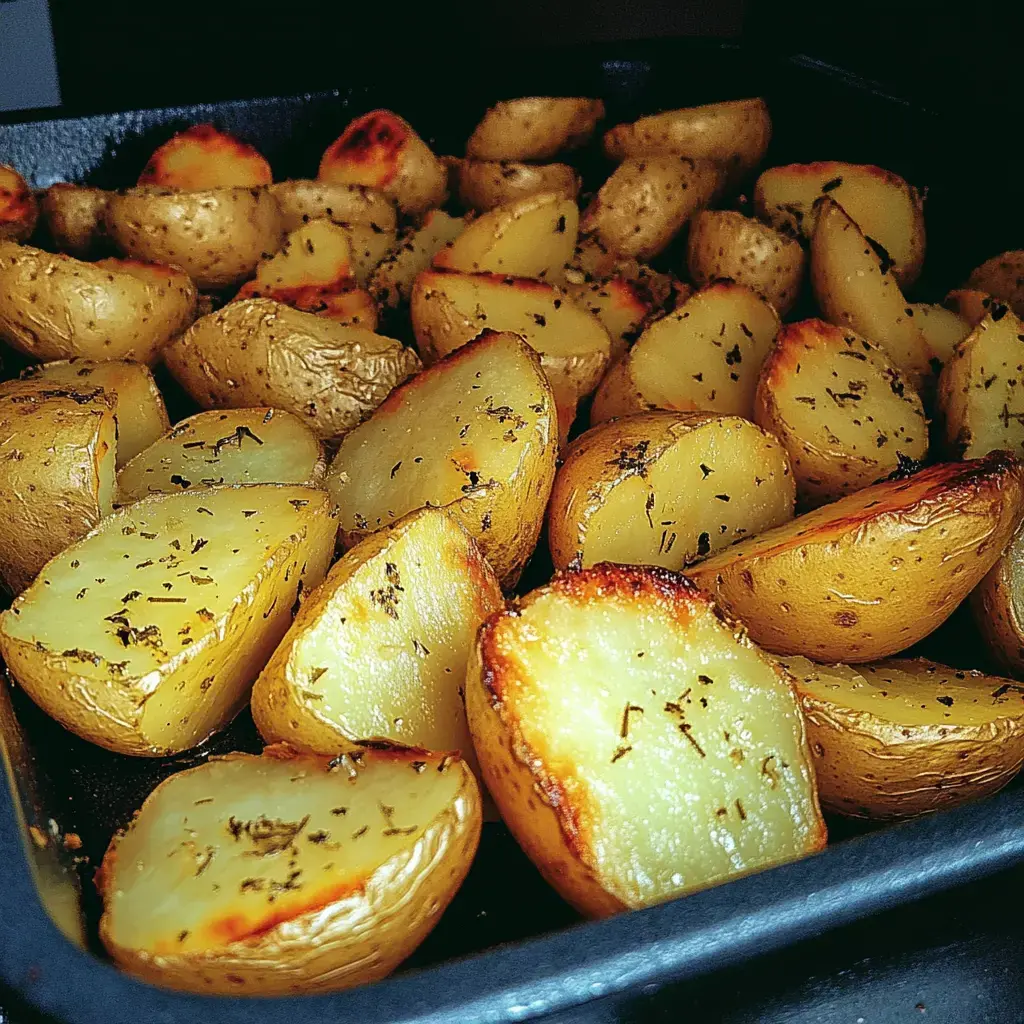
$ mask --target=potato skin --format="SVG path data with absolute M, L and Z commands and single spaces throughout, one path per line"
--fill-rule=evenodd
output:
M 1024 673 L 1024 605 L 1024 527 L 1020 527 L 993 567 L 970 595 L 970 605 L 974 620 L 985 643 L 987 652 L 999 666 L 1019 677 Z
M 394 231 L 397 226 L 397 213 L 393 199 L 365 185 L 297 179 L 275 183 L 269 186 L 269 190 L 276 200 L 281 211 L 285 231 L 291 233 L 308 221 L 325 217 L 341 223 L 375 225 L 385 231 Z
M 106 209 L 111 193 L 101 189 L 67 183 L 56 183 L 43 192 L 40 203 L 42 217 L 50 236 L 58 250 L 82 259 L 94 254 L 106 238 L 104 219 Z
M 20 174 L 13 168 L 0 163 L 0 240 L 8 240 L 20 242 L 30 237 L 35 228 L 39 213 L 39 206 L 37 198 Z
M 574 168 L 566 164 L 535 165 L 512 161 L 487 161 L 465 160 L 458 163 L 457 171 L 459 200 L 466 208 L 482 212 L 540 193 L 554 193 L 563 198 L 575 200 L 579 192 L 581 181 Z
M 548 160 L 559 153 L 579 148 L 590 139 L 598 123 L 604 116 L 604 105 L 601 100 L 573 97 L 525 97 L 501 102 L 488 109 L 466 143 L 466 157 L 475 160 L 500 161 L 504 160 L 537 161 Z
M 1024 318 L 1024 250 L 1005 252 L 990 259 L 975 269 L 970 275 L 967 287 L 986 292 L 995 298 L 1010 305 L 1018 317 Z

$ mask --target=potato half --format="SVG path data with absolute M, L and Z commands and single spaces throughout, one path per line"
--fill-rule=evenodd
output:
M 1018 317 L 1024 318 L 1024 250 L 1005 252 L 990 259 L 978 267 L 972 272 L 968 281 L 968 287 L 986 292 L 995 298 L 1011 306 Z
M 198 321 L 163 353 L 168 368 L 198 403 L 205 408 L 239 408 L 267 406 L 295 413 L 321 438 L 336 437 L 355 426 L 383 401 L 391 389 L 419 370 L 419 357 L 397 341 L 359 328 L 347 327 L 310 313 L 298 311 L 265 298 L 234 302 Z
M 113 398 L 98 387 L 85 384 L 73 386 L 50 380 L 10 381 L 0 385 L 0 579 L 15 594 L 30 584 L 49 559 L 86 534 L 111 508 L 114 486 L 116 450 L 116 423 Z
M 433 210 L 426 215 L 420 227 L 409 229 L 399 237 L 389 253 L 371 273 L 368 284 L 369 292 L 382 307 L 396 309 L 408 303 L 417 275 L 428 269 L 435 255 L 462 232 L 466 223 L 464 217 L 454 217 L 442 210 Z
M 181 190 L 199 190 L 236 187 L 254 187 L 271 184 L 273 177 L 269 163 L 255 148 L 230 134 L 219 130 L 211 124 L 198 124 L 177 133 L 154 152 L 138 179 L 138 185 L 152 185 Z
M 997 452 L 983 459 L 932 466 L 907 479 L 876 484 L 741 543 L 695 566 L 688 574 L 748 627 L 752 638 L 779 654 L 800 654 L 825 662 L 865 662 L 904 650 L 936 629 L 992 568 L 1019 523 L 1024 506 L 1024 465 L 1007 453 Z
M 581 912 L 595 917 L 656 903 L 820 850 L 826 841 L 801 717 L 791 682 L 686 579 L 662 568 L 606 565 L 561 575 L 484 624 L 467 677 L 467 713 L 485 781 L 513 834 L 550 884 Z
M 474 538 L 504 586 L 512 587 L 536 544 L 554 477 L 557 440 L 554 398 L 536 353 L 516 335 L 488 331 L 395 390 L 368 420 L 344 436 L 328 473 L 327 487 L 341 509 L 341 538 L 348 547 L 414 510 L 425 506 L 446 507 Z
M 352 255 L 354 277 L 359 286 L 365 288 L 368 284 L 372 274 L 397 244 L 397 231 L 393 229 L 385 229 L 372 225 L 353 223 L 340 225 L 347 233 Z
M 458 162 L 456 169 L 459 201 L 468 209 L 484 212 L 540 193 L 554 193 L 565 199 L 575 200 L 579 192 L 581 181 L 575 169 L 570 165 L 559 163 L 537 165 L 505 160 L 499 161 L 463 160 Z
M 11 166 L 0 164 L 0 240 L 10 240 L 18 243 L 30 237 L 35 228 L 39 213 L 39 204 L 37 198 L 21 175 Z
M 157 439 L 120 470 L 117 481 L 117 501 L 126 504 L 156 494 L 169 494 L 224 485 L 266 483 L 318 486 L 322 483 L 326 468 L 323 448 L 316 436 L 298 416 L 266 407 L 223 411 L 213 410 L 198 413 L 181 421 L 171 430 Z
M 631 280 L 625 277 L 613 277 L 605 280 L 575 284 L 567 283 L 564 287 L 566 292 L 575 303 L 595 316 L 605 328 L 611 341 L 611 361 L 615 362 L 623 356 L 639 335 L 648 318 L 652 318 L 661 304 L 641 280 Z
M 129 755 L 161 756 L 189 749 L 229 722 L 248 699 L 252 683 L 287 630 L 297 596 L 322 581 L 333 552 L 337 522 L 325 492 L 296 486 L 256 485 L 150 497 L 104 518 L 94 531 L 50 561 L 35 582 L 0 617 L 0 652 L 18 683 L 39 706 L 69 730 L 108 749 Z
M 971 322 L 964 316 L 939 304 L 919 303 L 911 303 L 909 307 L 913 310 L 913 315 L 930 348 L 944 364 L 948 361 L 957 345 L 969 334 L 972 328 Z
M 280 744 L 261 755 L 233 753 L 171 776 L 154 790 L 126 830 L 113 838 L 96 880 L 105 904 L 99 933 L 113 960 L 132 974 L 158 985 L 208 995 L 283 995 L 336 990 L 384 978 L 423 941 L 457 891 L 472 862 L 481 830 L 480 793 L 471 771 L 455 755 L 374 748 L 344 759 L 329 760 L 299 754 Z
M 998 665 L 1019 677 L 1024 674 L 1024 528 L 1019 528 L 991 570 L 971 594 L 970 601 L 973 616 L 990 655 Z
M 45 190 L 40 197 L 40 209 L 45 226 L 56 248 L 80 259 L 85 259 L 94 254 L 105 239 L 104 216 L 111 192 L 96 188 L 67 183 L 56 183 Z
M 589 566 L 605 561 L 680 569 L 745 537 L 780 524 L 793 517 L 795 488 L 787 454 L 775 438 L 742 418 L 700 413 L 649 412 L 604 423 L 584 433 L 572 443 L 557 474 L 548 511 L 548 537 L 555 569 Z
M 814 507 L 851 493 L 890 475 L 909 460 L 923 461 L 929 449 L 928 423 L 919 395 L 881 350 L 851 331 L 814 319 L 784 326 L 763 365 L 755 399 L 754 421 L 780 439 L 791 459 L 799 497 L 804 507 Z
M 923 659 L 894 659 L 858 666 L 821 666 L 800 657 L 783 658 L 780 663 L 796 678 L 823 808 L 854 817 L 892 819 L 941 810 L 990 795 L 1009 782 L 1024 763 L 1024 704 L 1021 687 L 1007 679 L 951 668 Z
M 364 185 L 296 179 L 271 184 L 269 190 L 276 200 L 281 211 L 285 230 L 291 232 L 311 220 L 325 218 L 345 224 L 375 225 L 383 231 L 394 231 L 398 227 L 395 202 L 387 196 Z
M 548 160 L 560 153 L 576 149 L 588 142 L 605 112 L 602 100 L 577 97 L 524 97 L 501 102 L 488 109 L 466 143 L 466 157 L 475 160 L 501 161 L 506 160 L 535 161 Z

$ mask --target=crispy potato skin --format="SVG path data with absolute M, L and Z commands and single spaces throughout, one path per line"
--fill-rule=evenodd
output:
M 598 122 L 604 117 L 604 104 L 601 100 L 573 97 L 525 97 L 502 102 L 490 107 L 466 143 L 466 157 L 473 160 L 500 161 L 504 160 L 535 161 L 549 160 L 557 154 L 579 148 L 591 138 Z
M 301 179 L 295 179 L 271 184 L 269 190 L 276 200 L 281 211 L 284 227 L 287 232 L 295 231 L 308 221 L 326 217 L 339 223 L 375 225 L 384 231 L 394 231 L 397 227 L 396 205 L 393 199 L 365 185 Z
M 1024 250 L 1005 252 L 990 259 L 975 269 L 969 277 L 968 288 L 980 290 L 1009 305 L 1018 317 L 1024 318 Z
M 94 254 L 105 239 L 104 215 L 111 193 L 100 189 L 66 183 L 56 183 L 43 192 L 40 204 L 43 220 L 57 249 L 84 260 Z
M 993 566 L 1019 523 L 1024 503 L 1024 466 L 1006 452 L 995 452 L 983 459 L 932 466 L 907 479 L 880 483 L 744 542 L 694 567 L 689 575 L 749 628 L 752 638 L 778 654 L 800 654 L 822 662 L 867 662 L 902 651 L 937 628 Z
M 482 212 L 540 193 L 554 193 L 562 198 L 576 200 L 582 182 L 572 166 L 560 163 L 537 165 L 513 161 L 487 161 L 465 160 L 459 162 L 457 169 L 458 191 L 459 200 L 466 208 Z
M 176 134 L 155 151 L 140 175 L 138 184 L 185 190 L 196 190 L 229 187 L 253 187 L 271 184 L 273 178 L 270 165 L 255 148 L 227 133 L 219 131 L 211 124 L 198 124 Z
M 30 237 L 35 228 L 39 214 L 38 200 L 19 173 L 11 167 L 0 164 L 0 240 L 8 240 L 20 242 Z
M 1024 674 L 1024 583 L 1024 527 L 1018 529 L 1013 538 L 990 571 L 970 595 L 970 603 L 973 616 L 989 654 L 999 666 L 1018 677 Z

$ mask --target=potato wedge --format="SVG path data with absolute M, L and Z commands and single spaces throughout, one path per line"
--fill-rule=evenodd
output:
M 56 183 L 45 190 L 40 197 L 40 210 L 45 225 L 56 248 L 77 258 L 84 259 L 94 255 L 106 239 L 104 220 L 106 209 L 111 193 L 101 189 L 67 183 Z
M 843 208 L 827 196 L 819 203 L 818 215 L 811 244 L 810 275 L 816 299 L 825 319 L 841 327 L 850 328 L 881 347 L 918 390 L 929 384 L 938 370 L 939 362 L 917 323 L 894 275 L 890 259 L 867 238 Z
M 611 342 L 610 361 L 615 363 L 625 354 L 641 332 L 646 320 L 652 316 L 660 305 L 642 280 L 630 280 L 625 277 L 615 277 L 591 283 L 566 284 L 564 290 L 575 303 L 596 317 L 608 333 Z
M 329 755 L 358 750 L 360 741 L 382 739 L 433 750 L 458 750 L 479 775 L 462 699 L 469 655 L 480 624 L 491 614 L 505 607 L 499 583 L 473 540 L 446 511 L 427 507 L 363 540 L 335 564 L 323 585 L 304 602 L 292 626 L 253 688 L 252 712 L 261 734 L 268 743 L 284 739 L 301 749 Z
M 420 214 L 441 205 L 447 196 L 447 170 L 425 142 L 404 119 L 388 110 L 375 110 L 353 120 L 338 139 L 325 150 L 319 167 L 318 179 L 325 183 L 368 186 L 392 198 L 405 213 Z
M 732 624 L 721 620 L 710 600 L 684 578 L 661 568 L 605 565 L 562 575 L 522 599 L 513 610 L 493 616 L 482 628 L 467 677 L 467 713 L 485 781 L 513 834 L 550 884 L 580 911 L 593 917 L 653 904 L 823 849 L 826 837 L 797 699 L 789 678 Z
M 566 264 L 571 260 L 579 223 L 579 212 L 574 201 L 562 198 L 553 192 L 526 197 L 508 206 L 489 211 L 468 224 L 452 242 L 439 250 L 433 258 L 433 267 L 469 273 L 485 272 L 560 281 Z
M 340 225 L 347 233 L 351 250 L 354 276 L 357 283 L 361 288 L 366 288 L 373 272 L 397 244 L 397 232 L 393 229 L 385 229 L 378 226 L 355 223 Z
M 919 303 L 910 303 L 914 318 L 931 349 L 943 363 L 948 361 L 957 345 L 970 333 L 972 326 L 969 320 L 960 314 L 939 304 Z
M 376 225 L 384 231 L 392 231 L 397 229 L 396 205 L 391 198 L 364 185 L 296 179 L 279 182 L 269 186 L 269 190 L 276 200 L 281 211 L 285 231 L 292 232 L 311 220 L 325 218 L 346 224 Z
M 219 290 L 238 284 L 253 274 L 262 256 L 280 249 L 284 234 L 281 212 L 276 201 L 266 188 L 222 188 L 186 192 L 151 186 L 141 186 L 110 195 L 104 215 L 105 228 L 116 245 L 126 254 L 137 259 L 174 265 L 183 269 L 203 290 Z
M 970 595 L 971 611 L 989 654 L 999 666 L 1019 677 L 1024 673 L 1024 528 L 1019 528 L 993 567 Z
M 152 363 L 169 340 L 185 329 L 193 320 L 197 299 L 196 288 L 186 275 L 176 268 L 127 260 L 105 260 L 88 264 L 67 256 L 9 242 L 0 242 L 0 338 L 36 359 L 51 360 L 81 356 L 97 359 L 133 359 Z
M 761 367 L 781 326 L 776 311 L 748 288 L 729 282 L 718 282 L 695 293 L 676 310 L 651 324 L 624 358 L 610 370 L 596 392 L 590 419 L 595 424 L 610 418 L 658 408 L 680 411 L 710 411 L 752 418 L 754 398 Z
M 414 950 L 434 926 L 467 874 L 479 841 L 482 801 L 471 771 L 455 755 L 373 748 L 343 762 L 299 754 L 280 744 L 259 756 L 241 753 L 219 757 L 167 778 L 154 790 L 126 830 L 113 838 L 96 880 L 105 905 L 99 935 L 116 963 L 136 976 L 165 987 L 209 995 L 286 995 L 337 990 L 383 978 Z
M 986 292 L 970 289 L 953 289 L 943 299 L 943 307 L 966 320 L 971 328 L 976 327 L 990 312 L 993 305 L 1005 305 L 994 298 Z
M 149 368 L 143 364 L 129 361 L 96 361 L 82 358 L 36 365 L 25 370 L 21 376 L 45 384 L 78 389 L 100 387 L 114 400 L 114 409 L 117 422 L 117 442 L 116 463 L 119 469 L 137 454 L 158 439 L 170 426 L 166 405 Z
M 921 462 L 927 456 L 929 442 L 928 423 L 919 395 L 880 349 L 851 331 L 814 319 L 784 326 L 763 365 L 754 404 L 754 421 L 780 439 L 790 457 L 801 503 L 808 508 L 831 502 L 888 476 L 911 460 Z
M 235 302 L 203 318 L 164 351 L 165 362 L 172 373 L 203 408 L 242 408 L 264 406 L 290 411 L 301 418 L 320 438 L 334 438 L 355 426 L 383 401 L 391 389 L 418 371 L 420 363 L 415 353 L 393 340 L 359 328 L 346 327 L 316 315 L 295 310 L 266 298 Z
M 240 187 L 250 188 L 271 184 L 273 177 L 269 163 L 254 147 L 208 123 L 192 126 L 176 134 L 156 150 L 139 176 L 137 184 L 184 190 L 201 190 Z
M 35 228 L 39 214 L 38 200 L 22 176 L 12 167 L 0 163 L 0 240 L 23 241 L 30 237 Z
M 948 808 L 993 794 L 1012 779 L 1024 762 L 1024 704 L 1020 686 L 1007 679 L 949 668 L 925 659 L 891 659 L 872 664 L 821 666 L 800 657 L 783 658 L 780 663 L 795 677 L 813 757 L 822 807 L 847 816 L 878 819 L 903 818 Z
M 884 258 L 901 289 L 907 288 L 919 278 L 925 255 L 925 229 L 922 194 L 898 175 L 876 166 L 831 161 L 806 164 L 794 164 L 771 168 L 761 174 L 754 188 L 754 202 L 757 216 L 782 232 L 795 237 L 813 238 L 819 211 L 817 200 L 826 195 L 839 204 L 865 235 L 871 238 L 884 253 Z
M 860 662 L 876 660 L 907 648 L 939 627 L 996 562 L 1019 523 L 1024 506 L 1024 465 L 1007 453 L 995 452 L 983 459 L 931 466 L 908 478 L 876 484 L 733 547 L 693 567 L 688 574 L 748 627 L 751 636 L 764 647 L 780 654 L 800 654 L 824 662 Z
M 326 466 L 323 448 L 315 434 L 294 414 L 270 408 L 212 410 L 198 413 L 181 421 L 134 458 L 119 472 L 117 480 L 117 501 L 124 505 L 155 494 L 170 494 L 225 485 L 267 483 L 318 486 L 323 482 Z
M 585 235 L 593 235 L 614 255 L 647 260 L 662 252 L 691 217 L 715 198 L 724 183 L 720 165 L 707 160 L 666 155 L 625 159 L 601 187 L 584 212 L 580 222 L 580 230 Z
M 430 505 L 447 508 L 476 541 L 504 587 L 512 587 L 536 544 L 554 477 L 557 440 L 554 399 L 536 353 L 517 335 L 485 331 L 480 337 L 452 353 L 392 393 L 370 419 L 344 436 L 328 473 L 327 488 L 341 509 L 341 539 L 347 548 L 416 509 Z
M 1005 252 L 990 259 L 975 269 L 971 274 L 968 281 L 968 287 L 986 292 L 996 299 L 1009 305 L 1019 317 L 1024 318 L 1024 250 Z
M 548 160 L 560 153 L 578 149 L 589 141 L 605 112 L 602 100 L 577 97 L 524 97 L 497 103 L 487 110 L 466 143 L 466 157 L 473 160 L 501 161 L 505 160 L 536 161 Z
M 19 684 L 40 707 L 72 732 L 112 751 L 141 756 L 161 756 L 189 749 L 228 723 L 248 699 L 252 683 L 291 623 L 293 602 L 323 579 L 333 552 L 337 524 L 329 497 L 323 491 L 297 486 L 258 485 L 154 496 L 107 516 L 90 534 L 58 555 L 0 617 L 0 652 Z
M 15 594 L 30 584 L 49 559 L 86 534 L 111 508 L 114 486 L 116 449 L 116 423 L 113 398 L 97 386 L 69 386 L 52 380 L 7 381 L 0 386 L 0 580 Z
M 653 565 L 678 570 L 745 537 L 784 523 L 793 517 L 795 489 L 788 456 L 776 439 L 743 418 L 702 413 L 649 412 L 604 423 L 584 433 L 572 443 L 557 474 L 548 510 L 548 539 L 555 569 L 589 567 L 600 562 Z
M 700 287 L 719 279 L 729 279 L 751 288 L 773 305 L 782 317 L 788 313 L 798 298 L 807 262 L 806 254 L 801 244 L 768 226 L 734 211 L 720 210 L 702 210 L 692 219 L 688 239 L 688 267 L 691 279 Z
M 554 193 L 562 198 L 575 201 L 579 192 L 581 181 L 575 169 L 568 164 L 558 163 L 537 165 L 507 160 L 498 161 L 464 160 L 459 162 L 456 172 L 459 202 L 468 209 L 484 212 L 537 194 Z

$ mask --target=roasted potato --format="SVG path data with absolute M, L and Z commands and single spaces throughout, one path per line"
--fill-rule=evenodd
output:
M 304 602 L 292 626 L 253 688 L 252 709 L 257 726 L 266 741 L 284 740 L 304 750 L 329 755 L 361 749 L 359 741 L 381 739 L 433 750 L 460 750 L 472 767 L 476 765 L 462 697 L 469 655 L 479 626 L 489 615 L 505 607 L 499 583 L 473 540 L 443 509 L 424 508 L 362 541 L 335 564 L 325 582 Z
M 504 586 L 512 587 L 536 544 L 554 477 L 557 441 L 554 399 L 536 353 L 517 335 L 487 331 L 395 390 L 367 421 L 344 436 L 328 473 L 327 487 L 341 509 L 341 538 L 347 548 L 416 509 L 427 506 L 446 507 L 474 538 Z
M 1019 677 L 1024 673 L 1024 527 L 1018 529 L 996 563 L 970 596 L 971 610 L 988 652 L 998 665 Z
M 966 321 L 970 328 L 976 327 L 990 312 L 993 306 L 1005 305 L 994 298 L 986 292 L 970 289 L 953 289 L 943 299 L 942 306 L 947 310 L 955 313 Z
M 483 625 L 467 677 L 467 712 L 484 779 L 513 834 L 550 884 L 581 912 L 595 917 L 655 903 L 823 849 L 826 839 L 797 698 L 789 678 L 684 577 L 660 568 L 603 564 L 582 572 L 562 574 Z
M 334 438 L 352 428 L 382 402 L 391 389 L 419 370 L 417 355 L 396 341 L 359 328 L 346 327 L 267 299 L 253 299 L 233 303 L 201 319 L 163 352 L 168 368 L 202 408 L 272 407 L 295 413 L 321 438 Z
M 318 175 L 320 181 L 332 184 L 363 185 L 381 192 L 393 199 L 405 213 L 420 214 L 443 203 L 447 195 L 447 170 L 427 145 L 405 120 L 388 110 L 374 110 L 352 121 L 338 139 L 328 147 L 321 160 Z
M 560 163 L 538 165 L 512 161 L 464 160 L 459 162 L 456 169 L 458 198 L 461 204 L 469 209 L 484 212 L 500 206 L 507 205 L 536 194 L 553 193 L 563 198 L 575 201 L 579 192 L 581 181 L 575 169 L 569 165 Z
M 130 824 L 112 840 L 96 879 L 104 904 L 99 934 L 114 961 L 132 974 L 161 986 L 205 994 L 280 995 L 337 990 L 383 978 L 414 950 L 435 925 L 468 871 L 482 830 L 480 792 L 471 772 L 458 756 L 413 750 L 369 749 L 340 761 L 299 754 L 282 744 L 257 755 L 239 753 L 218 757 L 167 778 L 152 792 Z
M 375 225 L 383 231 L 392 232 L 398 228 L 395 202 L 387 196 L 363 185 L 296 179 L 276 183 L 269 186 L 269 190 L 276 200 L 281 211 L 285 230 L 292 232 L 311 220 L 325 218 L 344 224 Z
M 754 421 L 780 439 L 791 459 L 799 498 L 804 507 L 814 507 L 850 494 L 892 474 L 909 460 L 922 462 L 928 453 L 928 424 L 920 397 L 881 350 L 853 332 L 816 319 L 785 325 L 763 365 L 754 404 Z
M 134 458 L 119 472 L 117 480 L 117 501 L 126 504 L 156 494 L 169 494 L 224 485 L 266 483 L 318 486 L 323 482 L 326 466 L 323 448 L 315 434 L 294 414 L 270 408 L 212 410 L 198 413 L 181 421 Z
M 587 567 L 603 561 L 680 569 L 745 537 L 784 523 L 793 517 L 795 488 L 787 454 L 775 438 L 740 417 L 700 413 L 650 412 L 603 423 L 578 437 L 569 448 L 557 474 L 548 511 L 548 538 L 555 569 Z
M 838 326 L 851 329 L 879 346 L 919 390 L 928 385 L 938 371 L 939 361 L 918 325 L 894 275 L 890 258 L 866 237 L 842 207 L 828 196 L 818 202 L 818 214 L 811 244 L 810 277 L 817 302 L 825 318 Z
M 973 271 L 968 281 L 968 287 L 986 292 L 994 298 L 1010 306 L 1018 317 L 1024 318 L 1024 250 L 1005 252 L 988 260 Z
M 925 230 L 922 195 L 896 174 L 878 167 L 832 161 L 770 168 L 760 175 L 754 188 L 754 203 L 757 216 L 782 232 L 795 237 L 813 238 L 820 206 L 816 201 L 826 195 L 840 205 L 864 235 L 870 238 L 901 288 L 908 288 L 919 276 L 925 256 Z
M 605 328 L 611 341 L 611 361 L 615 362 L 623 356 L 639 335 L 647 320 L 653 316 L 660 305 L 641 280 L 631 280 L 625 277 L 615 277 L 591 283 L 565 284 L 565 291 L 575 303 L 595 316 Z
M 781 325 L 776 311 L 748 288 L 729 282 L 718 282 L 699 291 L 671 313 L 649 325 L 628 354 L 608 372 L 597 391 L 591 413 L 592 424 L 617 416 L 658 408 L 686 411 L 698 410 L 752 417 L 754 397 L 761 366 Z
M 559 281 L 573 253 L 579 222 L 579 211 L 574 201 L 562 198 L 553 192 L 526 197 L 507 206 L 489 211 L 466 225 L 456 238 L 437 252 L 433 260 L 433 267 L 470 273 L 486 272 Z
M 119 468 L 159 438 L 170 426 L 165 403 L 149 368 L 144 364 L 128 361 L 96 361 L 82 358 L 36 365 L 23 371 L 22 378 L 35 380 L 42 385 L 53 385 L 75 389 L 101 388 L 113 399 L 117 425 L 116 463 Z
M 197 297 L 194 284 L 177 268 L 126 260 L 111 259 L 90 263 L 10 242 L 0 242 L 0 338 L 36 359 L 51 360 L 81 356 L 97 359 L 133 359 L 152 363 L 169 340 L 185 329 L 194 319 Z
M 273 177 L 270 166 L 264 157 L 252 146 L 225 132 L 220 131 L 211 124 L 198 124 L 176 134 L 155 151 L 140 175 L 138 184 L 190 191 L 240 187 L 250 188 L 271 184 Z
M 266 188 L 220 188 L 197 191 L 179 191 L 150 185 L 110 194 L 104 214 L 105 229 L 118 247 L 128 255 L 137 259 L 176 265 L 184 270 L 202 290 L 218 290 L 236 285 L 252 275 L 262 256 L 280 248 L 284 235 L 282 216 L 276 201 Z
M 1024 513 L 1024 466 L 1012 456 L 998 451 L 980 460 L 931 466 L 908 478 L 876 484 L 743 542 L 693 567 L 688 574 L 746 625 L 755 641 L 778 654 L 800 654 L 824 662 L 861 662 L 875 660 L 906 649 L 938 627 L 995 564 Z
M 35 228 L 39 213 L 39 206 L 37 198 L 20 174 L 12 167 L 0 163 L 0 240 L 10 240 L 18 243 L 30 237 Z
M 323 580 L 334 546 L 337 524 L 329 498 L 323 491 L 297 486 L 255 485 L 150 497 L 104 518 L 90 534 L 51 560 L 36 579 L 0 617 L 0 653 L 19 684 L 38 705 L 70 731 L 117 753 L 159 757 L 191 748 L 228 723 L 248 699 L 252 683 L 287 630 L 297 596 Z
M 602 100 L 574 97 L 525 97 L 501 102 L 488 109 L 466 143 L 466 157 L 472 160 L 501 161 L 546 161 L 561 153 L 576 149 L 588 142 L 605 112 Z
M 688 269 L 695 284 L 703 286 L 720 279 L 729 279 L 751 288 L 772 304 L 782 317 L 788 313 L 797 300 L 806 267 L 806 254 L 801 244 L 768 226 L 734 211 L 718 210 L 703 210 L 692 219 L 688 239 Z
M 372 274 L 397 244 L 397 232 L 393 229 L 387 230 L 378 226 L 354 223 L 340 225 L 347 233 L 351 249 L 355 280 L 361 288 L 367 287 Z
M 106 239 L 104 220 L 106 209 L 111 193 L 97 188 L 67 183 L 55 183 L 41 194 L 40 205 L 43 221 L 56 248 L 80 259 L 85 259 L 94 255 Z
M 930 348 L 943 363 L 948 361 L 957 345 L 970 333 L 972 326 L 968 319 L 960 314 L 939 304 L 919 303 L 911 303 L 909 307 L 912 311 L 917 324 Z
M 580 222 L 582 234 L 595 236 L 600 243 L 615 255 L 647 260 L 661 253 L 692 216 L 714 199 L 724 183 L 720 166 L 712 161 L 681 156 L 664 155 L 625 159 L 601 187 L 584 212 Z
M 116 424 L 113 399 L 97 386 L 71 386 L 52 381 L 10 381 L 0 385 L 0 578 L 10 591 L 17 593 L 30 584 L 49 559 L 86 534 L 111 508 L 115 480 Z M 66 604 L 54 621 L 61 621 L 70 614 Z
M 1024 703 L 1019 686 L 1007 679 L 949 668 L 925 659 L 893 659 L 872 664 L 821 666 L 800 657 L 783 658 L 781 663 L 795 678 L 810 743 L 821 802 L 825 809 L 854 817 L 892 819 L 941 810 L 992 794 L 1011 780 L 1024 762 Z

